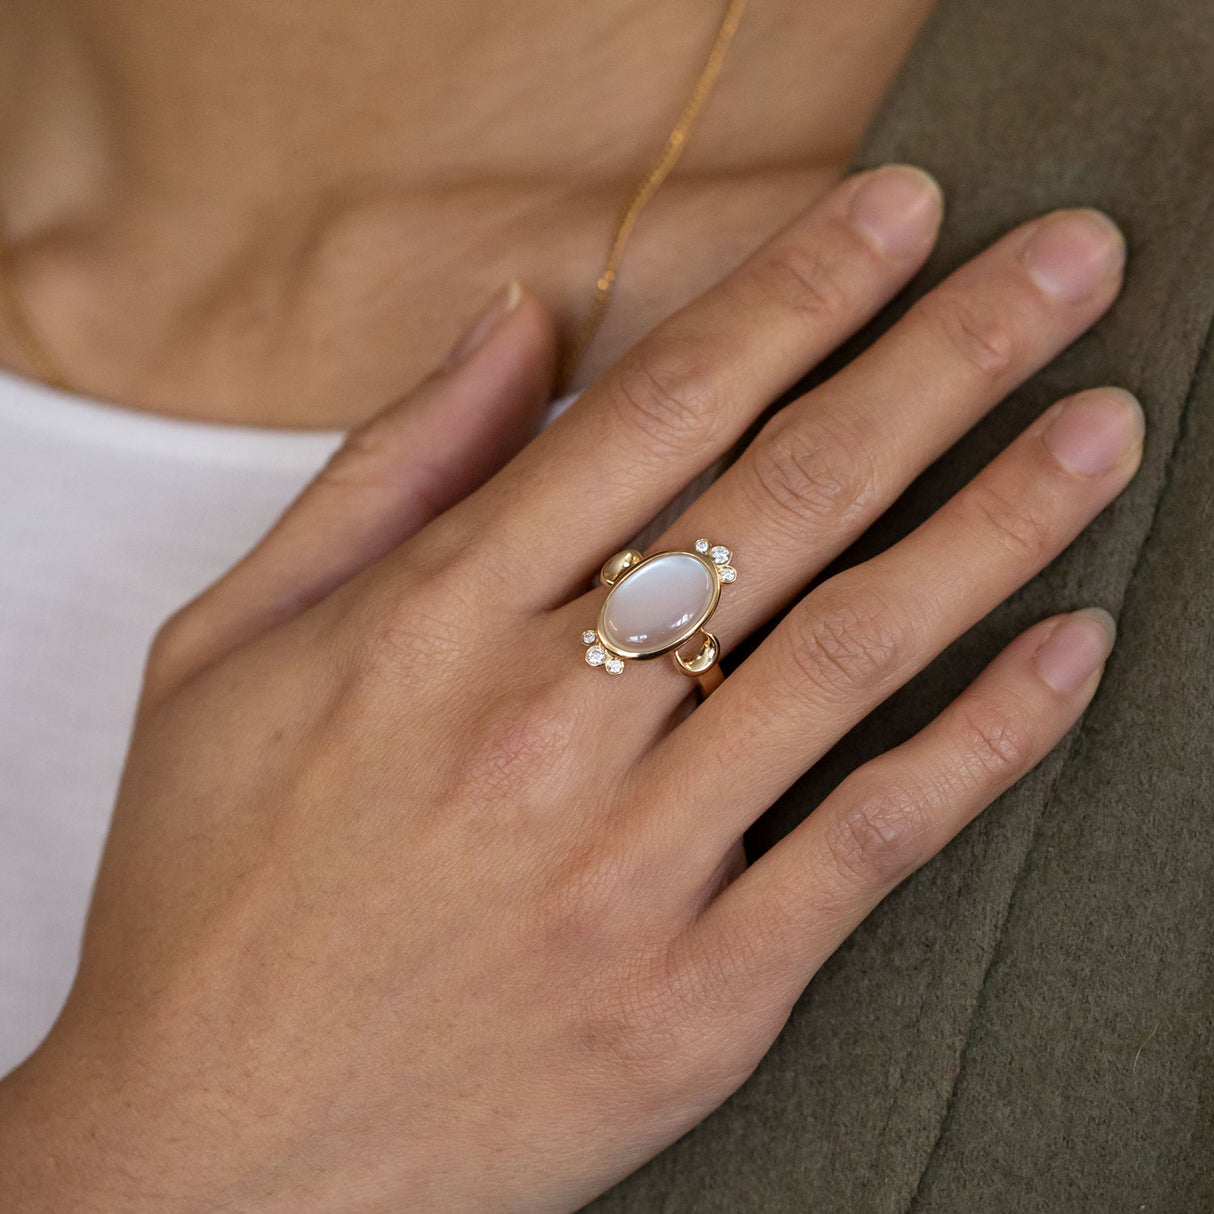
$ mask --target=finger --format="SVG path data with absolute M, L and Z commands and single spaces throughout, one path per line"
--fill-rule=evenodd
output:
M 714 287 L 666 319 L 588 390 L 458 513 L 459 535 L 488 535 L 492 549 L 521 555 L 514 592 L 523 592 L 527 576 L 533 580 L 539 600 L 547 604 L 578 587 L 612 550 L 631 538 L 693 476 L 724 451 L 771 401 L 868 319 L 907 281 L 931 247 L 942 211 L 938 187 L 926 174 L 907 166 L 888 166 L 849 178 L 772 238 Z
M 740 575 L 713 626 L 724 651 L 782 607 L 879 517 L 910 483 L 1008 393 L 1092 325 L 1114 300 L 1121 284 L 1125 245 L 1118 229 L 1098 211 L 1057 212 L 1016 229 L 920 299 L 887 333 L 834 377 L 775 416 L 736 463 L 691 505 L 654 545 L 655 550 L 684 546 L 701 535 L 731 546 Z
M 673 846 L 684 849 L 693 835 L 712 862 L 788 786 L 868 712 L 1057 555 L 1130 480 L 1142 454 L 1143 411 L 1129 393 L 1106 388 L 1083 392 L 1052 407 L 919 527 L 885 551 L 826 580 L 796 605 L 756 650 L 688 720 L 661 742 L 644 765 L 677 808 L 665 811 Z M 706 821 L 695 807 L 719 801 L 725 784 L 738 792 L 715 818 Z
M 490 476 L 533 436 L 550 393 L 555 357 L 555 336 L 549 315 L 535 295 L 513 281 L 495 295 L 457 343 L 444 365 L 420 383 L 409 395 L 355 431 L 265 537 L 233 570 L 172 618 L 159 637 L 153 665 L 157 684 L 170 686 L 249 639 L 294 616 L 386 554 Z
M 915 736 L 851 772 L 799 826 L 739 876 L 689 930 L 688 953 L 738 998 L 789 1007 L 824 961 L 892 888 L 936 853 L 986 806 L 1040 762 L 1061 740 L 1094 696 L 1116 631 L 1111 616 L 1098 608 L 1041 621 L 1015 639 L 954 702 Z

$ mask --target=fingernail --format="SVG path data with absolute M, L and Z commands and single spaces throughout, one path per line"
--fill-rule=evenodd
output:
M 874 169 L 866 176 L 850 201 L 849 214 L 852 221 L 880 250 L 894 257 L 905 257 L 923 250 L 937 231 L 943 211 L 943 196 L 940 186 L 930 174 L 914 166 L 895 164 Z
M 1042 677 L 1055 690 L 1066 693 L 1078 690 L 1107 659 L 1116 638 L 1116 623 L 1110 613 L 1100 607 L 1088 607 L 1072 613 L 1059 624 L 1034 654 L 1034 660 Z
M 1086 209 L 1063 212 L 1045 217 L 1033 231 L 1021 254 L 1031 277 L 1044 292 L 1068 302 L 1077 303 L 1087 298 L 1124 264 L 1125 242 L 1120 230 L 1112 220 L 1099 211 Z
M 486 341 L 503 317 L 513 310 L 521 298 L 521 282 L 512 277 L 507 284 L 496 292 L 478 315 L 473 320 L 450 352 L 444 366 L 448 371 L 467 361 Z
M 1098 392 L 1083 393 L 1067 401 L 1044 434 L 1045 443 L 1057 459 L 1071 471 L 1088 474 L 1102 473 L 1113 467 L 1131 446 L 1141 441 L 1145 432 L 1145 419 L 1141 405 L 1131 393 L 1120 389 L 1103 389 Z

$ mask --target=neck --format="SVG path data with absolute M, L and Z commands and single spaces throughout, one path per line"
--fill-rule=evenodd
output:
M 119 178 L 127 190 L 201 198 L 230 195 L 236 182 L 258 194 L 315 190 L 317 182 L 365 176 L 436 184 L 483 176 L 487 165 L 505 177 L 613 178 L 639 165 L 639 151 L 659 144 L 715 33 L 725 6 L 692 0 L 603 0 L 573 7 L 564 0 L 518 0 L 506 6 L 471 0 L 176 0 L 170 5 L 131 0 L 20 0 L 5 10 L 11 26 L 8 106 L 23 96 L 22 110 L 38 129 L 37 161 L 45 167 L 48 145 L 57 151 L 55 164 L 71 163 L 71 180 L 58 182 L 65 198 L 107 193 Z M 753 102 L 755 79 L 734 65 L 743 60 L 762 70 L 764 118 L 774 118 L 788 137 L 772 151 L 794 154 L 806 134 L 822 136 L 811 147 L 858 138 L 882 51 L 895 58 L 904 48 L 904 27 L 926 12 L 925 0 L 752 0 L 718 91 Z M 698 137 L 691 157 L 718 168 L 739 163 L 756 138 L 746 108 L 736 109 L 725 99 L 713 137 Z M 44 167 L 29 189 L 48 192 L 51 177 Z M 882 47 L 855 34 L 864 25 L 878 33 Z M 797 83 L 787 107 L 775 92 Z M 819 131 L 806 131 L 805 113 L 812 114 Z
M 191 248 L 171 257 L 181 282 L 247 240 L 252 216 L 271 217 L 276 231 L 312 231 L 319 218 L 342 209 L 352 195 L 443 203 L 468 188 L 542 192 L 567 203 L 595 192 L 618 201 L 659 148 L 713 41 L 726 6 L 691 0 L 598 0 L 592 5 L 569 5 L 566 0 L 305 0 L 13 0 L 0 17 L 7 94 L 0 92 L 0 209 L 16 242 L 55 232 L 91 233 L 90 249 L 102 248 L 101 234 L 136 231 L 159 250 L 188 231 Z M 725 67 L 678 170 L 686 179 L 720 179 L 799 166 L 844 163 L 931 4 L 929 0 L 752 0 Z M 588 281 L 596 266 L 577 267 Z

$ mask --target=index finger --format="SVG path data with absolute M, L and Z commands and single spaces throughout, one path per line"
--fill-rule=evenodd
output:
M 514 592 L 550 603 L 583 583 L 610 553 L 633 538 L 684 485 L 730 447 L 762 410 L 880 309 L 911 277 L 933 245 L 944 207 L 939 186 L 927 173 L 909 165 L 887 165 L 849 177 L 763 244 L 716 285 L 668 317 L 588 389 L 500 473 L 455 511 L 459 533 L 490 538 L 496 551 L 519 554 Z

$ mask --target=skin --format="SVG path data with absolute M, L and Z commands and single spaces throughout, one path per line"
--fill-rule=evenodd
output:
M 795 601 L 775 630 L 703 705 L 684 718 L 688 684 L 664 662 L 639 663 L 615 680 L 583 663 L 579 638 L 605 592 L 583 589 L 594 564 L 740 433 L 773 395 L 865 321 L 923 261 L 939 220 L 939 195 L 922 173 L 895 166 L 845 181 L 712 290 L 661 324 L 559 418 L 471 494 L 441 477 L 420 495 L 409 472 L 435 411 L 505 412 L 544 399 L 553 335 L 539 302 L 525 293 L 476 350 L 359 433 L 252 556 L 160 633 L 89 921 L 81 970 L 63 1015 L 41 1049 L 0 1088 L 0 1169 L 14 1209 L 43 1210 L 573 1211 L 695 1124 L 748 1077 L 817 968 L 878 900 L 1055 745 L 1093 695 L 1111 640 L 1096 619 L 1078 616 L 1067 649 L 1088 661 L 1069 681 L 1045 681 L 1040 656 L 1069 620 L 1051 616 L 1015 639 L 943 714 L 908 741 L 858 768 L 789 836 L 747 869 L 738 842 L 746 826 L 858 719 L 1047 562 L 1126 485 L 1141 456 L 1141 415 L 1129 394 L 1097 388 L 1065 404 L 1081 429 L 1118 438 L 1120 453 L 1103 473 L 1063 466 L 1043 439 L 1056 405 L 928 520 L 889 550 L 796 596 L 818 569 L 1001 396 L 1097 319 L 1118 291 L 1124 248 L 1112 224 L 1092 212 L 1062 212 L 1013 231 L 920 301 L 863 355 L 763 428 L 745 454 L 658 541 L 717 532 L 726 518 L 743 575 L 713 619 L 726 651 L 787 597 Z M 894 390 L 907 404 L 905 429 L 878 425 Z M 892 253 L 856 220 L 896 220 Z
M 761 428 L 743 455 L 650 547 L 684 546 L 702 534 L 731 545 L 740 573 L 711 622 L 726 652 L 778 611 L 779 625 L 706 702 L 691 710 L 687 684 L 666 661 L 633 664 L 617 679 L 586 666 L 580 641 L 605 592 L 587 588 L 595 569 L 740 436 L 764 407 L 880 309 L 925 260 L 943 209 L 936 185 L 915 169 L 892 165 L 833 185 L 723 277 L 628 348 L 551 427 L 527 441 L 549 393 L 559 333 L 536 293 L 498 299 L 459 354 L 361 427 L 263 543 L 158 634 L 73 990 L 48 1040 L 0 1086 L 0 1195 L 18 1211 L 573 1211 L 687 1131 L 747 1079 L 819 966 L 880 899 L 1054 747 L 1092 698 L 1112 641 L 1091 616 L 1051 616 L 1019 635 L 925 730 L 853 771 L 798 828 L 748 868 L 739 841 L 748 825 L 864 715 L 1053 558 L 1126 486 L 1142 455 L 1142 411 L 1118 388 L 1095 388 L 1052 407 L 923 525 L 884 552 L 803 592 L 817 574 L 1002 397 L 1098 320 L 1118 293 L 1126 250 L 1110 220 L 1083 210 L 1027 219 L 925 296 L 864 353 Z M 1064 466 L 1045 437 L 1063 430 L 1120 442 L 1106 469 Z M 1087 661 L 1062 678 L 1059 650 Z
M 512 275 L 522 278 L 547 307 L 564 342 L 584 317 L 617 213 L 659 151 L 725 11 L 693 0 L 606 0 L 587 7 L 558 0 L 520 0 L 504 10 L 480 0 L 173 0 L 9 0 L 0 7 L 0 211 L 16 244 L 20 295 L 75 385 L 91 395 L 162 413 L 275 426 L 347 427 L 368 420 L 423 377 L 476 311 Z M 663 317 L 705 289 L 841 177 L 850 154 L 930 7 L 929 0 L 753 0 L 676 171 L 648 206 L 630 241 L 612 307 L 569 388 L 584 388 Z M 0 362 L 23 371 L 20 351 L 0 325 Z

